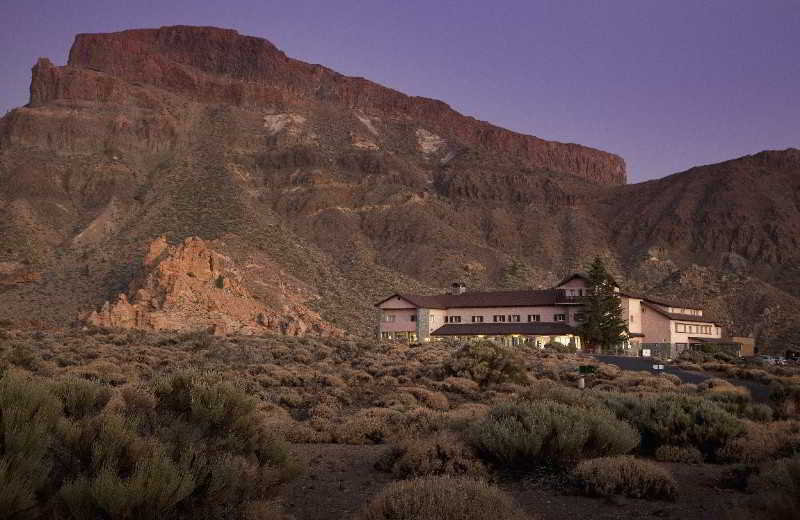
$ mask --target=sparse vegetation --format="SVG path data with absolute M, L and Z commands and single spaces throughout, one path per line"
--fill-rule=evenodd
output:
M 29 444 L 24 458 L 43 473 L 31 471 L 1 443 L 4 468 L 4 507 L 69 518 L 100 516 L 123 519 L 133 515 L 169 518 L 202 517 L 283 518 L 274 501 L 278 483 L 295 475 L 297 466 L 282 448 L 284 441 L 297 444 L 334 443 L 356 450 L 377 444 L 374 461 L 382 478 L 465 477 L 504 482 L 524 478 L 560 479 L 588 460 L 634 454 L 635 460 L 660 464 L 745 463 L 749 469 L 799 452 L 800 427 L 796 421 L 772 419 L 747 391 L 721 378 L 690 386 L 673 378 L 626 371 L 600 363 L 586 390 L 577 389 L 577 366 L 587 362 L 575 354 L 537 350 L 478 348 L 446 342 L 412 346 L 328 338 L 217 336 L 204 332 L 181 334 L 92 329 L 84 332 L 34 334 L 11 330 L 0 342 L 0 371 L 4 388 L 0 401 L 20 400 L 37 419 L 23 423 L 40 443 Z M 593 489 L 587 480 L 570 479 L 576 489 L 594 495 L 608 493 L 668 497 L 668 491 L 642 491 L 657 485 L 635 471 L 624 473 L 611 461 L 600 465 L 618 480 L 605 480 L 607 488 Z M 737 485 L 747 488 L 757 471 Z M 10 387 L 25 388 L 26 394 L 6 390 Z M 10 424 L 3 410 L 0 426 Z

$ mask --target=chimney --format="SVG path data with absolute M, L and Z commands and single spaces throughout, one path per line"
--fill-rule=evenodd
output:
M 466 286 L 464 283 L 458 282 L 454 282 L 451 287 L 453 287 L 451 291 L 453 295 L 458 295 L 463 294 L 466 290 Z

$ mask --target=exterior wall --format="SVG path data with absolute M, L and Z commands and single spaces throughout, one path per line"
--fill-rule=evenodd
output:
M 582 312 L 581 306 L 547 306 L 525 307 L 496 307 L 490 308 L 486 307 L 476 308 L 450 308 L 446 313 L 447 316 L 461 316 L 461 324 L 472 324 L 471 320 L 472 316 L 484 316 L 484 323 L 493 323 L 493 315 L 520 315 L 520 323 L 527 323 L 527 316 L 530 315 L 540 314 L 540 322 L 554 322 L 554 314 L 568 314 L 566 323 L 573 326 L 578 325 L 574 320 L 574 312 Z M 443 320 L 441 324 L 445 324 Z
M 413 304 L 399 297 L 393 297 L 380 305 L 379 332 L 416 332 L 417 328 L 416 322 L 411 320 L 412 316 L 416 317 L 416 309 Z M 395 321 L 385 321 L 386 316 L 393 316 Z
M 667 343 L 671 342 L 670 320 L 666 317 L 651 309 L 642 308 L 641 316 L 642 332 L 644 336 L 641 341 L 643 343 Z
M 670 343 L 690 343 L 689 337 L 716 338 L 721 338 L 721 328 L 717 327 L 712 322 L 683 322 L 679 320 L 670 322 Z M 676 332 L 676 324 L 682 323 L 688 326 L 692 326 L 694 328 L 695 332 Z M 710 334 L 696 332 L 698 325 L 699 326 L 710 326 L 712 330 Z
M 629 332 L 634 333 L 643 333 L 642 314 L 642 307 L 640 299 L 622 297 L 623 316 L 627 323 Z
M 755 342 L 754 338 L 750 337 L 731 337 L 732 341 L 740 344 L 740 350 L 739 355 L 743 357 L 751 357 L 755 355 Z
M 429 325 L 428 334 L 442 326 L 446 323 L 445 318 L 447 311 L 442 309 L 430 309 L 429 314 Z

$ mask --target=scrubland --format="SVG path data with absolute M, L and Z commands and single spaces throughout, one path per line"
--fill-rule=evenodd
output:
M 626 371 L 574 354 L 477 344 L 435 343 L 414 346 L 342 339 L 229 336 L 96 330 L 51 332 L 0 331 L 0 512 L 10 518 L 190 518 L 275 519 L 305 518 L 318 497 L 313 485 L 319 466 L 292 454 L 319 453 L 339 446 L 353 457 L 377 454 L 369 469 L 388 483 L 382 490 L 347 490 L 347 474 L 339 477 L 341 493 L 353 504 L 348 516 L 365 519 L 561 518 L 548 504 L 560 500 L 597 511 L 613 507 L 611 518 L 636 517 L 646 507 L 685 517 L 710 517 L 692 508 L 706 500 L 729 518 L 791 518 L 800 505 L 800 378 L 790 370 L 767 372 L 762 381 L 771 387 L 770 402 L 756 402 L 747 390 L 722 377 L 686 385 L 675 376 Z M 598 365 L 585 390 L 577 390 L 578 366 L 589 363 Z M 306 505 L 293 511 L 291 502 L 299 495 Z M 531 500 L 533 489 L 548 500 Z M 325 518 L 325 511 L 316 511 L 314 518 Z

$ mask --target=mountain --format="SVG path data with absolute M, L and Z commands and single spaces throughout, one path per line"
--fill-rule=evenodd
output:
M 392 290 L 435 291 L 458 279 L 475 288 L 547 286 L 600 253 L 631 288 L 677 295 L 689 291 L 743 333 L 773 334 L 777 330 L 794 331 L 789 310 L 800 295 L 800 273 L 797 269 L 799 151 L 769 152 L 685 172 L 647 183 L 626 186 L 625 163 L 619 156 L 575 144 L 558 143 L 515 133 L 460 114 L 441 101 L 408 96 L 374 83 L 289 58 L 268 41 L 214 28 L 181 26 L 77 36 L 65 67 L 41 58 L 33 68 L 30 103 L 0 118 L 0 319 L 40 326 L 63 326 L 124 298 L 129 306 L 154 267 L 145 261 L 151 242 L 163 236 L 173 249 L 198 236 L 214 253 L 228 258 L 243 291 L 291 330 L 319 329 L 320 323 L 294 325 L 300 304 L 332 326 L 361 335 L 374 332 L 373 302 Z

